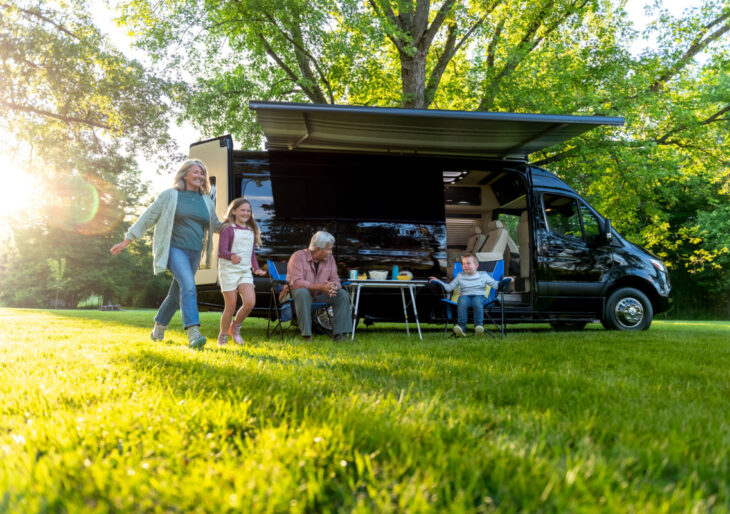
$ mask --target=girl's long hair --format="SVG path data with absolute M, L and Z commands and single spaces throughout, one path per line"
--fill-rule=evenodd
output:
M 256 244 L 260 246 L 262 243 L 260 229 L 255 220 L 251 203 L 247 199 L 240 197 L 233 200 L 229 205 L 227 209 L 224 224 L 224 226 L 235 225 L 235 218 L 234 211 L 238 209 L 243 203 L 248 204 L 251 211 L 251 215 L 246 225 L 253 231 Z

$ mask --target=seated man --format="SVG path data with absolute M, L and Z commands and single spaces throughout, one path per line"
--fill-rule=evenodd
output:
M 287 268 L 287 279 L 291 286 L 291 292 L 294 303 L 298 325 L 304 340 L 311 340 L 312 328 L 311 306 L 313 299 L 333 305 L 334 311 L 334 318 L 333 337 L 335 341 L 342 341 L 347 339 L 347 335 L 352 329 L 351 308 L 349 296 L 342 288 L 337 273 L 337 267 L 332 254 L 332 250 L 335 240 L 332 235 L 324 231 L 318 231 L 313 235 L 308 248 L 297 251 L 290 258 Z

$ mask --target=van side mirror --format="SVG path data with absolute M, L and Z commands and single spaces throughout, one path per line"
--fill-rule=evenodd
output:
M 610 243 L 612 240 L 612 223 L 610 219 L 606 219 L 604 220 L 603 229 L 603 238 L 606 243 Z

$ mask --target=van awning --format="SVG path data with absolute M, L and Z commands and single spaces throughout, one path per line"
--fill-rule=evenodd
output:
M 527 159 L 529 154 L 568 140 L 600 125 L 623 125 L 623 117 L 578 116 L 457 111 L 268 102 L 251 101 L 248 107 L 254 111 L 267 139 L 269 150 L 294 150 L 347 151 L 461 155 Z

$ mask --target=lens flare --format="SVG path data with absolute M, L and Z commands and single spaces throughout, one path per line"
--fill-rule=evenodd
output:
M 88 176 L 69 175 L 56 179 L 51 186 L 52 198 L 48 221 L 51 225 L 68 230 L 72 230 L 87 235 L 99 235 L 111 231 L 121 219 L 123 215 L 123 211 L 120 205 L 120 195 L 117 189 L 106 181 L 96 176 Z

